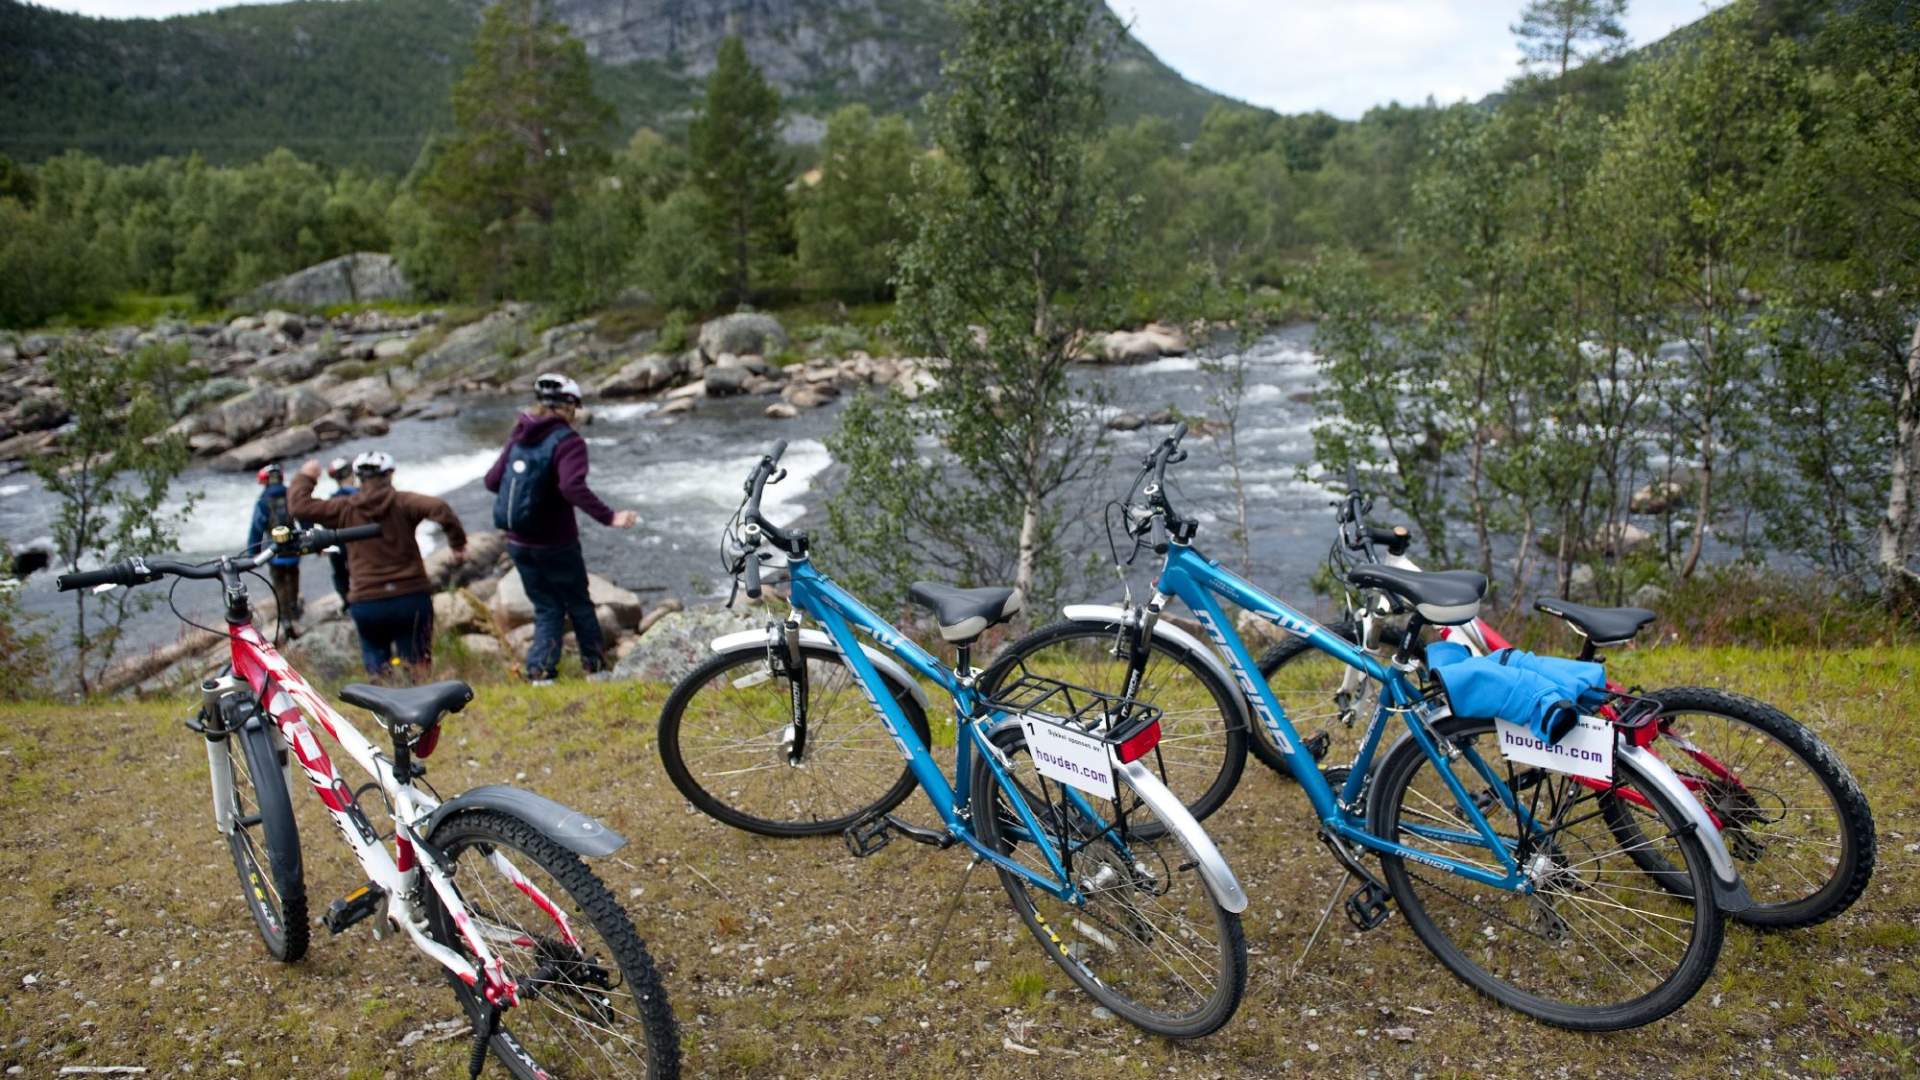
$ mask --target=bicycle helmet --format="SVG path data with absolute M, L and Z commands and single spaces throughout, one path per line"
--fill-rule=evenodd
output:
M 257 474 L 257 483 L 263 486 L 282 482 L 283 474 L 280 464 L 272 463 L 260 469 Z
M 353 463 L 354 472 L 362 477 L 391 474 L 395 467 L 394 460 L 390 454 L 382 451 L 368 451 L 357 456 Z
M 329 462 L 326 469 L 327 475 L 337 482 L 343 481 L 353 473 L 353 463 L 347 457 L 336 457 Z
M 581 387 L 572 379 L 559 373 L 545 373 L 536 377 L 534 384 L 536 400 L 541 404 L 553 406 L 578 406 L 582 400 Z

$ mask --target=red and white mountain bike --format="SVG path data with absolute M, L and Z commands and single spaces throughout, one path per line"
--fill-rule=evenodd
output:
M 391 737 L 391 753 L 377 748 L 320 697 L 256 629 L 244 575 L 277 555 L 306 554 L 379 535 L 379 525 L 343 529 L 277 530 L 261 553 L 194 563 L 139 558 L 59 578 L 60 590 L 140 585 L 167 577 L 220 582 L 232 663 L 202 684 L 202 707 L 188 725 L 207 742 L 216 828 L 227 841 L 248 907 L 270 954 L 291 963 L 306 953 L 309 931 L 301 849 L 290 797 L 294 764 L 303 772 L 370 880 L 328 909 L 319 921 L 335 934 L 369 917 L 396 930 L 446 971 L 456 997 L 475 1029 L 468 1075 L 477 1077 L 490 1050 L 515 1077 L 674 1077 L 680 1064 L 676 1024 L 654 964 L 623 909 L 581 859 L 617 851 L 626 841 L 598 820 L 528 791 L 496 785 L 478 787 L 443 802 L 421 782 L 445 714 L 461 710 L 474 695 L 462 681 L 398 689 L 349 684 L 340 698 L 377 715 Z M 315 736 L 316 723 L 373 781 L 351 790 Z M 374 794 L 393 829 L 383 837 L 360 804 Z

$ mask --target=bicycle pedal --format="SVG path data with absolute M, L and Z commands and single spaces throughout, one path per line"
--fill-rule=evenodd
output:
M 892 826 L 885 815 L 861 820 L 843 830 L 843 837 L 852 856 L 856 858 L 864 858 L 875 854 L 890 843 Z
M 957 840 L 950 834 L 943 831 L 924 828 L 902 820 L 889 813 L 882 818 L 889 829 L 914 842 L 942 849 L 952 846 Z
M 1369 931 L 1378 927 L 1390 916 L 1391 895 L 1384 888 L 1372 882 L 1366 882 L 1345 901 L 1345 910 L 1350 922 L 1360 931 Z
M 384 891 L 371 882 L 354 890 L 344 898 L 331 902 L 326 911 L 321 917 L 321 921 L 332 935 L 338 935 L 379 910 L 385 896 Z

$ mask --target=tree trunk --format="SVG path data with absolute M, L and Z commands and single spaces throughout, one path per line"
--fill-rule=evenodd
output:
M 1030 606 L 1033 602 L 1033 593 L 1037 556 L 1040 510 L 1040 495 L 1029 478 L 1022 502 L 1022 516 L 1018 547 L 1015 585 Z
M 1920 323 L 1916 323 L 1914 336 L 1908 351 L 1896 414 L 1896 440 L 1892 455 L 1886 512 L 1879 526 L 1878 560 L 1888 604 L 1909 609 L 1920 595 L 1920 578 L 1907 565 L 1916 532 L 1915 468 L 1920 462 L 1920 417 L 1915 394 L 1920 388 Z

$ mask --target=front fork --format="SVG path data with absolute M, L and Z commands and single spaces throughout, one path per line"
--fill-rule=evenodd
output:
M 788 761 L 792 767 L 804 764 L 808 730 L 807 723 L 810 686 L 808 668 L 800 648 L 801 617 L 797 609 L 791 612 L 782 627 L 779 639 L 769 641 L 769 668 L 776 677 L 784 677 L 789 688 L 790 706 L 790 724 L 786 734 Z

